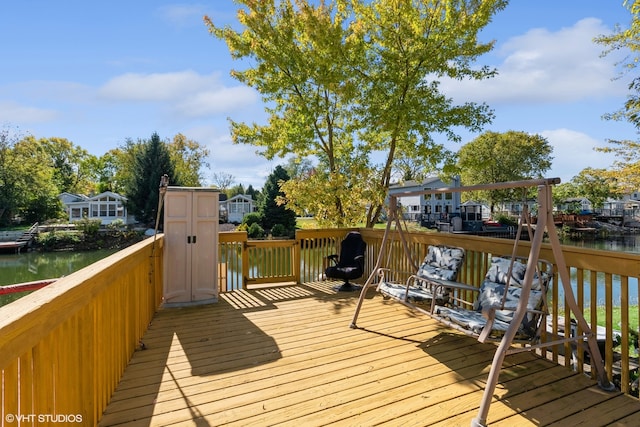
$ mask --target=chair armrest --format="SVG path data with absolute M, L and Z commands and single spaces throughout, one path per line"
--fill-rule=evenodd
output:
M 337 254 L 334 254 L 326 256 L 326 259 L 332 261 L 337 264 L 338 260 L 339 260 L 339 256 Z

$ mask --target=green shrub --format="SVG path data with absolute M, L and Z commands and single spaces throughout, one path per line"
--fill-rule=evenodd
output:
M 119 230 L 125 227 L 126 224 L 125 223 L 123 219 L 119 218 L 118 218 L 107 225 L 107 228 L 111 230 Z
M 40 245 L 46 250 L 79 244 L 82 240 L 81 235 L 75 231 L 57 231 L 59 232 L 51 231 L 53 232 L 40 233 L 35 240 Z
M 93 236 L 97 234 L 100 228 L 101 224 L 101 220 L 97 219 L 89 219 L 85 218 L 75 222 L 77 229 L 81 231 L 88 236 Z
M 508 216 L 503 214 L 498 214 L 500 215 L 497 215 L 495 221 L 502 225 L 509 226 L 517 226 L 517 221 L 516 221 Z
M 246 224 L 248 226 L 246 227 L 250 227 L 254 224 L 260 224 L 261 222 L 261 218 L 260 214 L 253 212 L 255 213 L 250 213 L 244 216 L 242 222 L 242 224 Z
M 287 235 L 287 231 L 284 226 L 283 224 L 276 224 L 272 227 L 271 232 L 272 236 L 277 237 L 282 237 Z
M 264 230 L 258 223 L 254 223 L 249 226 L 247 233 L 249 238 L 260 238 L 264 236 Z

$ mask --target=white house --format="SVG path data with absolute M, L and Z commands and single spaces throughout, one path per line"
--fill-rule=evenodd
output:
M 402 205 L 406 219 L 415 220 L 423 219 L 429 222 L 434 221 L 448 220 L 453 215 L 459 215 L 461 200 L 459 192 L 449 192 L 445 193 L 430 194 L 419 196 L 402 196 L 398 197 L 398 201 Z M 459 179 L 454 179 L 453 183 L 446 183 L 436 177 L 431 177 L 421 182 L 413 181 L 407 181 L 402 184 L 391 185 L 389 188 L 389 193 L 394 194 L 406 192 L 420 191 L 448 187 L 460 187 L 460 183 Z
M 103 225 L 107 225 L 116 220 L 120 219 L 126 224 L 130 224 L 135 223 L 135 218 L 128 215 L 125 203 L 127 199 L 123 196 L 113 192 L 107 191 L 94 196 L 88 196 L 69 193 L 63 193 L 58 196 L 64 206 L 69 218 L 69 222 L 77 221 L 84 218 L 91 219 L 100 219 Z
M 560 203 L 557 208 L 561 211 L 577 211 L 577 213 L 589 213 L 593 212 L 593 206 L 591 202 L 587 198 L 583 197 L 576 197 L 574 198 L 569 198 Z
M 256 207 L 254 205 L 254 201 L 250 195 L 236 195 L 221 203 L 221 210 L 226 209 L 226 213 L 228 217 L 228 222 L 233 223 L 241 223 L 245 215 L 256 211 Z

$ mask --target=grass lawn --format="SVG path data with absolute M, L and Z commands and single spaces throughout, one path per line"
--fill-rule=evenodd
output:
M 639 307 L 637 305 L 633 306 L 629 306 L 629 327 L 630 335 L 637 335 L 639 331 L 639 321 L 640 316 L 638 311 Z M 617 331 L 621 330 L 621 307 L 612 307 L 612 321 L 613 329 Z M 597 317 L 597 326 L 606 327 L 606 307 L 602 306 L 598 306 L 596 315 Z M 634 342 L 632 341 L 632 337 L 630 337 L 630 347 L 629 352 L 631 357 L 635 357 L 639 356 L 636 350 Z M 591 312 L 588 309 L 584 314 L 586 321 L 590 323 Z M 614 347 L 614 351 L 620 351 L 620 347 Z
M 317 221 L 312 217 L 298 217 L 296 223 L 296 227 L 300 229 L 318 229 Z M 415 231 L 430 232 L 436 232 L 435 230 L 423 227 L 418 223 L 414 221 L 407 221 L 403 223 L 403 227 L 406 227 L 411 232 Z M 375 224 L 374 229 L 386 229 L 386 222 L 379 222 L 381 223 Z M 366 224 L 358 224 L 358 227 L 364 227 Z M 391 227 L 395 229 L 395 224 Z

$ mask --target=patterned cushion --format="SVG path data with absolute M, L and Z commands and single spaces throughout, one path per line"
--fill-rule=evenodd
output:
M 475 309 L 480 312 L 491 307 L 502 307 L 502 301 L 507 282 L 509 265 L 511 264 L 511 259 L 494 257 L 488 272 L 480 288 L 480 293 L 474 305 Z M 525 264 L 514 261 L 504 306 L 505 310 L 495 310 L 495 318 L 508 324 L 512 320 L 520 298 L 526 268 Z M 527 310 L 541 310 L 544 297 L 540 278 L 536 271 L 527 304 Z M 519 331 L 529 334 L 537 329 L 536 321 L 539 316 L 534 313 L 526 313 Z M 546 287 L 549 277 L 546 273 L 541 274 Z
M 427 255 L 418 270 L 417 276 L 427 279 L 444 280 L 455 281 L 464 258 L 464 252 L 462 249 L 443 246 L 438 246 L 433 245 L 429 246 Z
M 407 293 L 407 284 L 400 284 L 389 282 L 384 280 L 378 285 L 378 289 L 389 296 L 403 300 L 406 294 L 409 300 L 415 301 L 432 300 L 434 297 L 430 281 L 444 280 L 455 281 L 464 259 L 464 250 L 459 248 L 443 246 L 430 245 L 426 256 L 422 264 L 417 271 L 416 276 L 426 280 L 421 280 L 413 278 L 409 281 L 409 287 Z M 435 298 L 438 302 L 444 302 L 448 299 L 449 289 L 438 286 Z
M 378 290 L 390 296 L 403 301 L 406 293 L 408 301 L 418 301 L 431 300 L 433 297 L 431 292 L 426 288 L 415 286 L 410 286 L 407 293 L 407 285 L 388 282 L 381 282 L 378 286 Z
M 511 262 L 510 258 L 497 257 L 493 257 L 491 261 L 491 265 L 485 277 L 485 280 L 494 283 L 507 284 L 508 275 Z M 519 262 L 514 262 L 512 267 L 511 278 L 509 285 L 515 285 L 521 287 L 525 276 L 526 264 Z M 531 290 L 541 290 L 541 285 L 538 277 L 536 273 L 532 285 Z
M 485 325 L 487 320 L 481 312 L 463 309 L 456 307 L 449 307 L 437 306 L 435 310 L 436 314 L 458 325 L 479 335 L 482 331 Z M 495 318 L 493 325 L 492 331 L 499 331 L 504 333 L 510 324 Z

